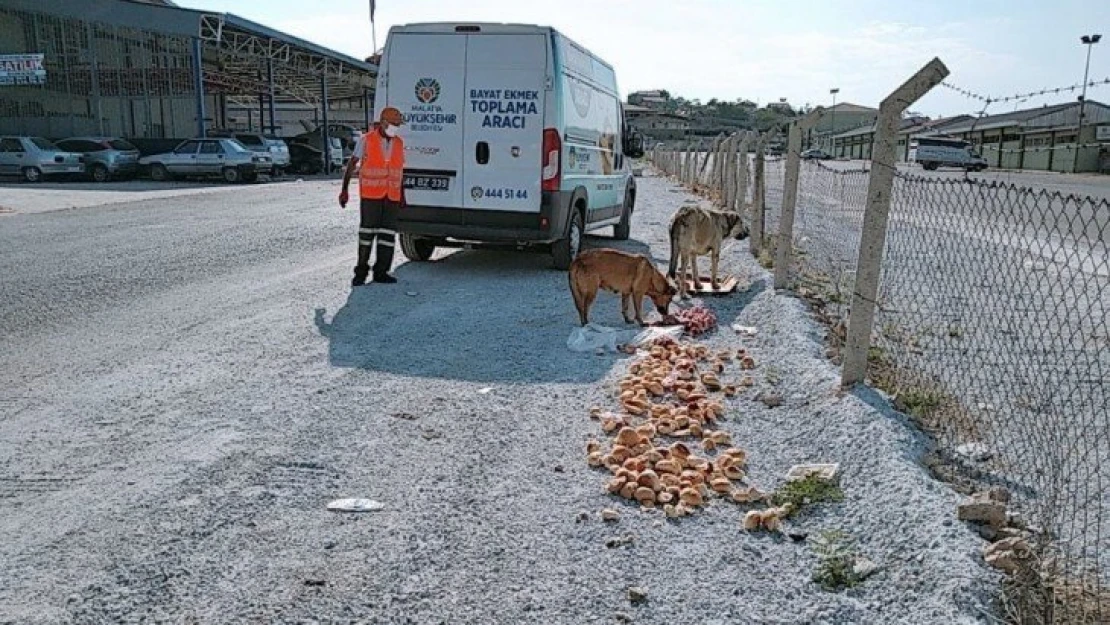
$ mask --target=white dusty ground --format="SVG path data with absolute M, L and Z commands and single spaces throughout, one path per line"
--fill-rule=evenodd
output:
M 924 443 L 877 396 L 839 393 L 836 370 L 822 357 L 821 332 L 797 299 L 774 293 L 743 242 L 730 248 L 722 265 L 743 278 L 740 294 L 710 301 L 723 327 L 707 339 L 715 347 L 747 345 L 759 362 L 756 388 L 731 402 L 725 427 L 749 453 L 752 482 L 773 490 L 793 463 L 840 462 L 846 501 L 804 513 L 787 529 L 812 536 L 829 527 L 848 530 L 882 571 L 859 587 L 842 593 L 826 593 L 809 579 L 817 561 L 808 543 L 740 530 L 741 508 L 721 502 L 694 517 L 671 523 L 615 500 L 602 489 L 606 474 L 585 465 L 585 441 L 602 433 L 586 413 L 591 405 L 615 406 L 615 385 L 631 357 L 571 353 L 564 343 L 577 322 L 563 273 L 550 270 L 548 257 L 461 251 L 423 265 L 398 263 L 399 285 L 349 289 L 357 217 L 334 206 L 337 182 L 251 186 L 74 210 L 0 217 L 0 505 L 0 623 L 272 622 L 457 623 L 818 623 L 977 624 L 996 580 L 980 558 L 981 539 L 954 519 L 957 496 L 918 465 Z M 688 196 L 663 179 L 643 177 L 630 250 L 649 252 L 665 266 L 667 219 Z M 385 504 L 384 511 L 355 515 L 328 512 L 324 506 L 339 497 L 370 497 Z M 618 300 L 602 295 L 592 320 L 618 326 Z M 774 385 L 785 402 L 772 410 L 752 398 Z M 648 602 L 631 606 L 625 590 L 633 584 L 647 589 Z M 759 328 L 756 337 L 742 339 L 728 327 L 733 321 Z M 618 524 L 604 524 L 596 515 L 605 506 L 623 511 Z M 632 535 L 633 543 L 609 549 L 607 540 Z

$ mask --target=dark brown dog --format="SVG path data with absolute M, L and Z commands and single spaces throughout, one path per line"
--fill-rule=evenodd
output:
M 643 326 L 641 314 L 642 299 L 646 296 L 650 298 L 661 315 L 667 315 L 669 306 L 677 290 L 664 274 L 656 268 L 646 256 L 627 253 L 612 249 L 597 249 L 582 253 L 573 261 L 569 269 L 569 279 L 570 289 L 583 326 L 587 325 L 589 311 L 600 288 L 622 296 L 622 314 L 627 323 L 634 321 L 629 318 L 629 307 L 634 311 L 634 320 Z

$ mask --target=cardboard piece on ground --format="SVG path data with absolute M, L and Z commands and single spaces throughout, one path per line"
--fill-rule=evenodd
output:
M 739 281 L 736 276 L 728 275 L 720 275 L 718 287 L 715 291 L 711 286 L 711 278 L 707 276 L 699 276 L 701 283 L 695 283 L 690 274 L 687 274 L 685 280 L 689 291 L 694 293 L 712 295 L 721 295 L 732 293 L 737 288 Z

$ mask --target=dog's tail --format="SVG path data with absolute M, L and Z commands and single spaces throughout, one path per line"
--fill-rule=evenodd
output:
M 675 280 L 678 260 L 679 234 L 679 219 L 673 219 L 670 225 L 669 231 L 670 241 L 670 258 L 667 276 Z

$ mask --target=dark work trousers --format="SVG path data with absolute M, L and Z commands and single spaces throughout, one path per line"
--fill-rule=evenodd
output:
M 383 199 L 361 199 L 360 204 L 360 218 L 358 260 L 354 272 L 356 278 L 365 279 L 370 271 L 369 263 L 371 254 L 375 241 L 377 249 L 373 272 L 374 277 L 386 274 L 391 267 L 393 259 L 399 204 L 384 197 Z

